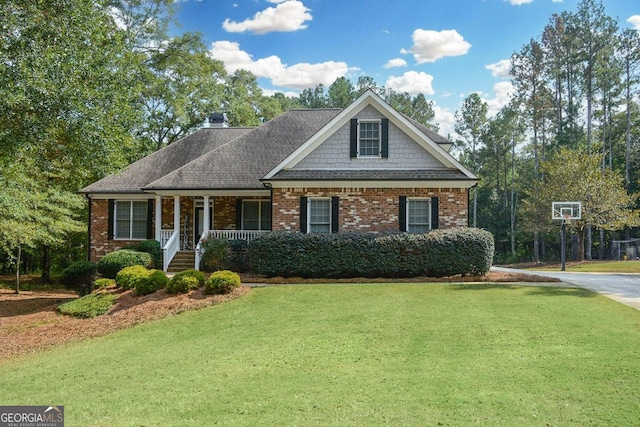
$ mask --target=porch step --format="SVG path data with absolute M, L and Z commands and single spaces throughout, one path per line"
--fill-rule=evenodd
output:
M 195 265 L 195 251 L 178 251 L 168 267 L 168 272 L 178 272 L 189 269 L 193 269 Z

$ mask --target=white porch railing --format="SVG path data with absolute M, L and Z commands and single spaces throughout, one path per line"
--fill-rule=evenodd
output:
M 169 265 L 180 248 L 179 232 L 172 231 L 172 233 L 166 243 L 162 245 L 163 259 L 163 271 L 167 272 Z
M 247 242 L 263 234 L 271 232 L 270 231 L 254 230 L 210 230 L 203 233 L 196 247 L 195 254 L 195 269 L 199 271 L 201 258 L 201 243 L 210 238 L 234 240 L 246 240 Z
M 173 228 L 168 230 L 161 230 L 160 235 L 160 243 L 162 248 L 164 248 L 164 247 L 171 237 L 174 232 Z

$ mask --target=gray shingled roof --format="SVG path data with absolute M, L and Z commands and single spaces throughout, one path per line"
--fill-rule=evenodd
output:
M 169 174 L 145 186 L 146 190 L 178 189 L 182 190 L 211 189 L 264 189 L 260 179 L 264 176 L 310 138 L 339 113 L 340 109 L 314 109 L 312 110 L 292 110 L 266 123 L 228 144 L 220 146 Z
M 451 145 L 452 142 L 420 123 L 415 120 L 404 114 L 403 116 L 434 142 L 438 144 Z
M 421 181 L 460 180 L 475 181 L 456 169 L 416 170 L 384 170 L 379 169 L 375 170 L 281 170 L 269 180 L 277 181 L 281 180 L 292 181 L 304 181 L 308 180 L 317 181 L 373 181 L 377 180 L 402 181 L 410 181 L 414 180 Z
M 253 128 L 204 128 L 184 138 L 131 164 L 120 172 L 110 175 L 84 188 L 79 192 L 86 193 L 141 193 L 143 187 L 211 151 L 249 132 Z
M 263 189 L 262 178 L 340 113 L 340 109 L 311 109 L 307 110 L 292 110 L 256 128 L 204 128 L 132 164 L 120 172 L 106 177 L 82 189 L 82 193 L 141 193 L 147 190 L 255 189 Z M 459 180 L 469 179 L 461 172 L 456 170 L 395 171 L 390 170 L 332 171 L 305 171 L 283 170 L 274 176 L 273 180 Z M 408 119 L 433 141 L 440 144 L 451 144 L 445 138 L 413 120 Z

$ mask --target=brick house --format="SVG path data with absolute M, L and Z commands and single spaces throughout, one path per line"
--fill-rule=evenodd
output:
M 256 128 L 229 128 L 222 123 L 222 115 L 215 115 L 214 123 L 130 165 L 122 171 L 104 178 L 82 189 L 90 201 L 89 216 L 90 259 L 96 261 L 107 253 L 137 241 L 153 237 L 162 243 L 166 271 L 177 253 L 192 257 L 189 262 L 195 262 L 195 249 L 202 236 L 249 239 L 268 231 L 312 232 L 383 231 L 424 232 L 434 229 L 468 225 L 468 190 L 477 183 L 477 177 L 448 154 L 451 142 L 393 109 L 370 89 L 345 109 L 292 110 Z

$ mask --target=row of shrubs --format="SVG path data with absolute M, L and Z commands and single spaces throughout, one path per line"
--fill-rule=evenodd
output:
M 265 234 L 248 243 L 247 254 L 253 272 L 267 276 L 320 278 L 375 277 L 412 277 L 421 276 L 434 277 L 482 275 L 488 272 L 494 255 L 493 235 L 485 230 L 468 228 L 454 228 L 432 231 L 425 234 L 396 233 L 392 234 L 352 233 L 324 234 L 276 233 Z

